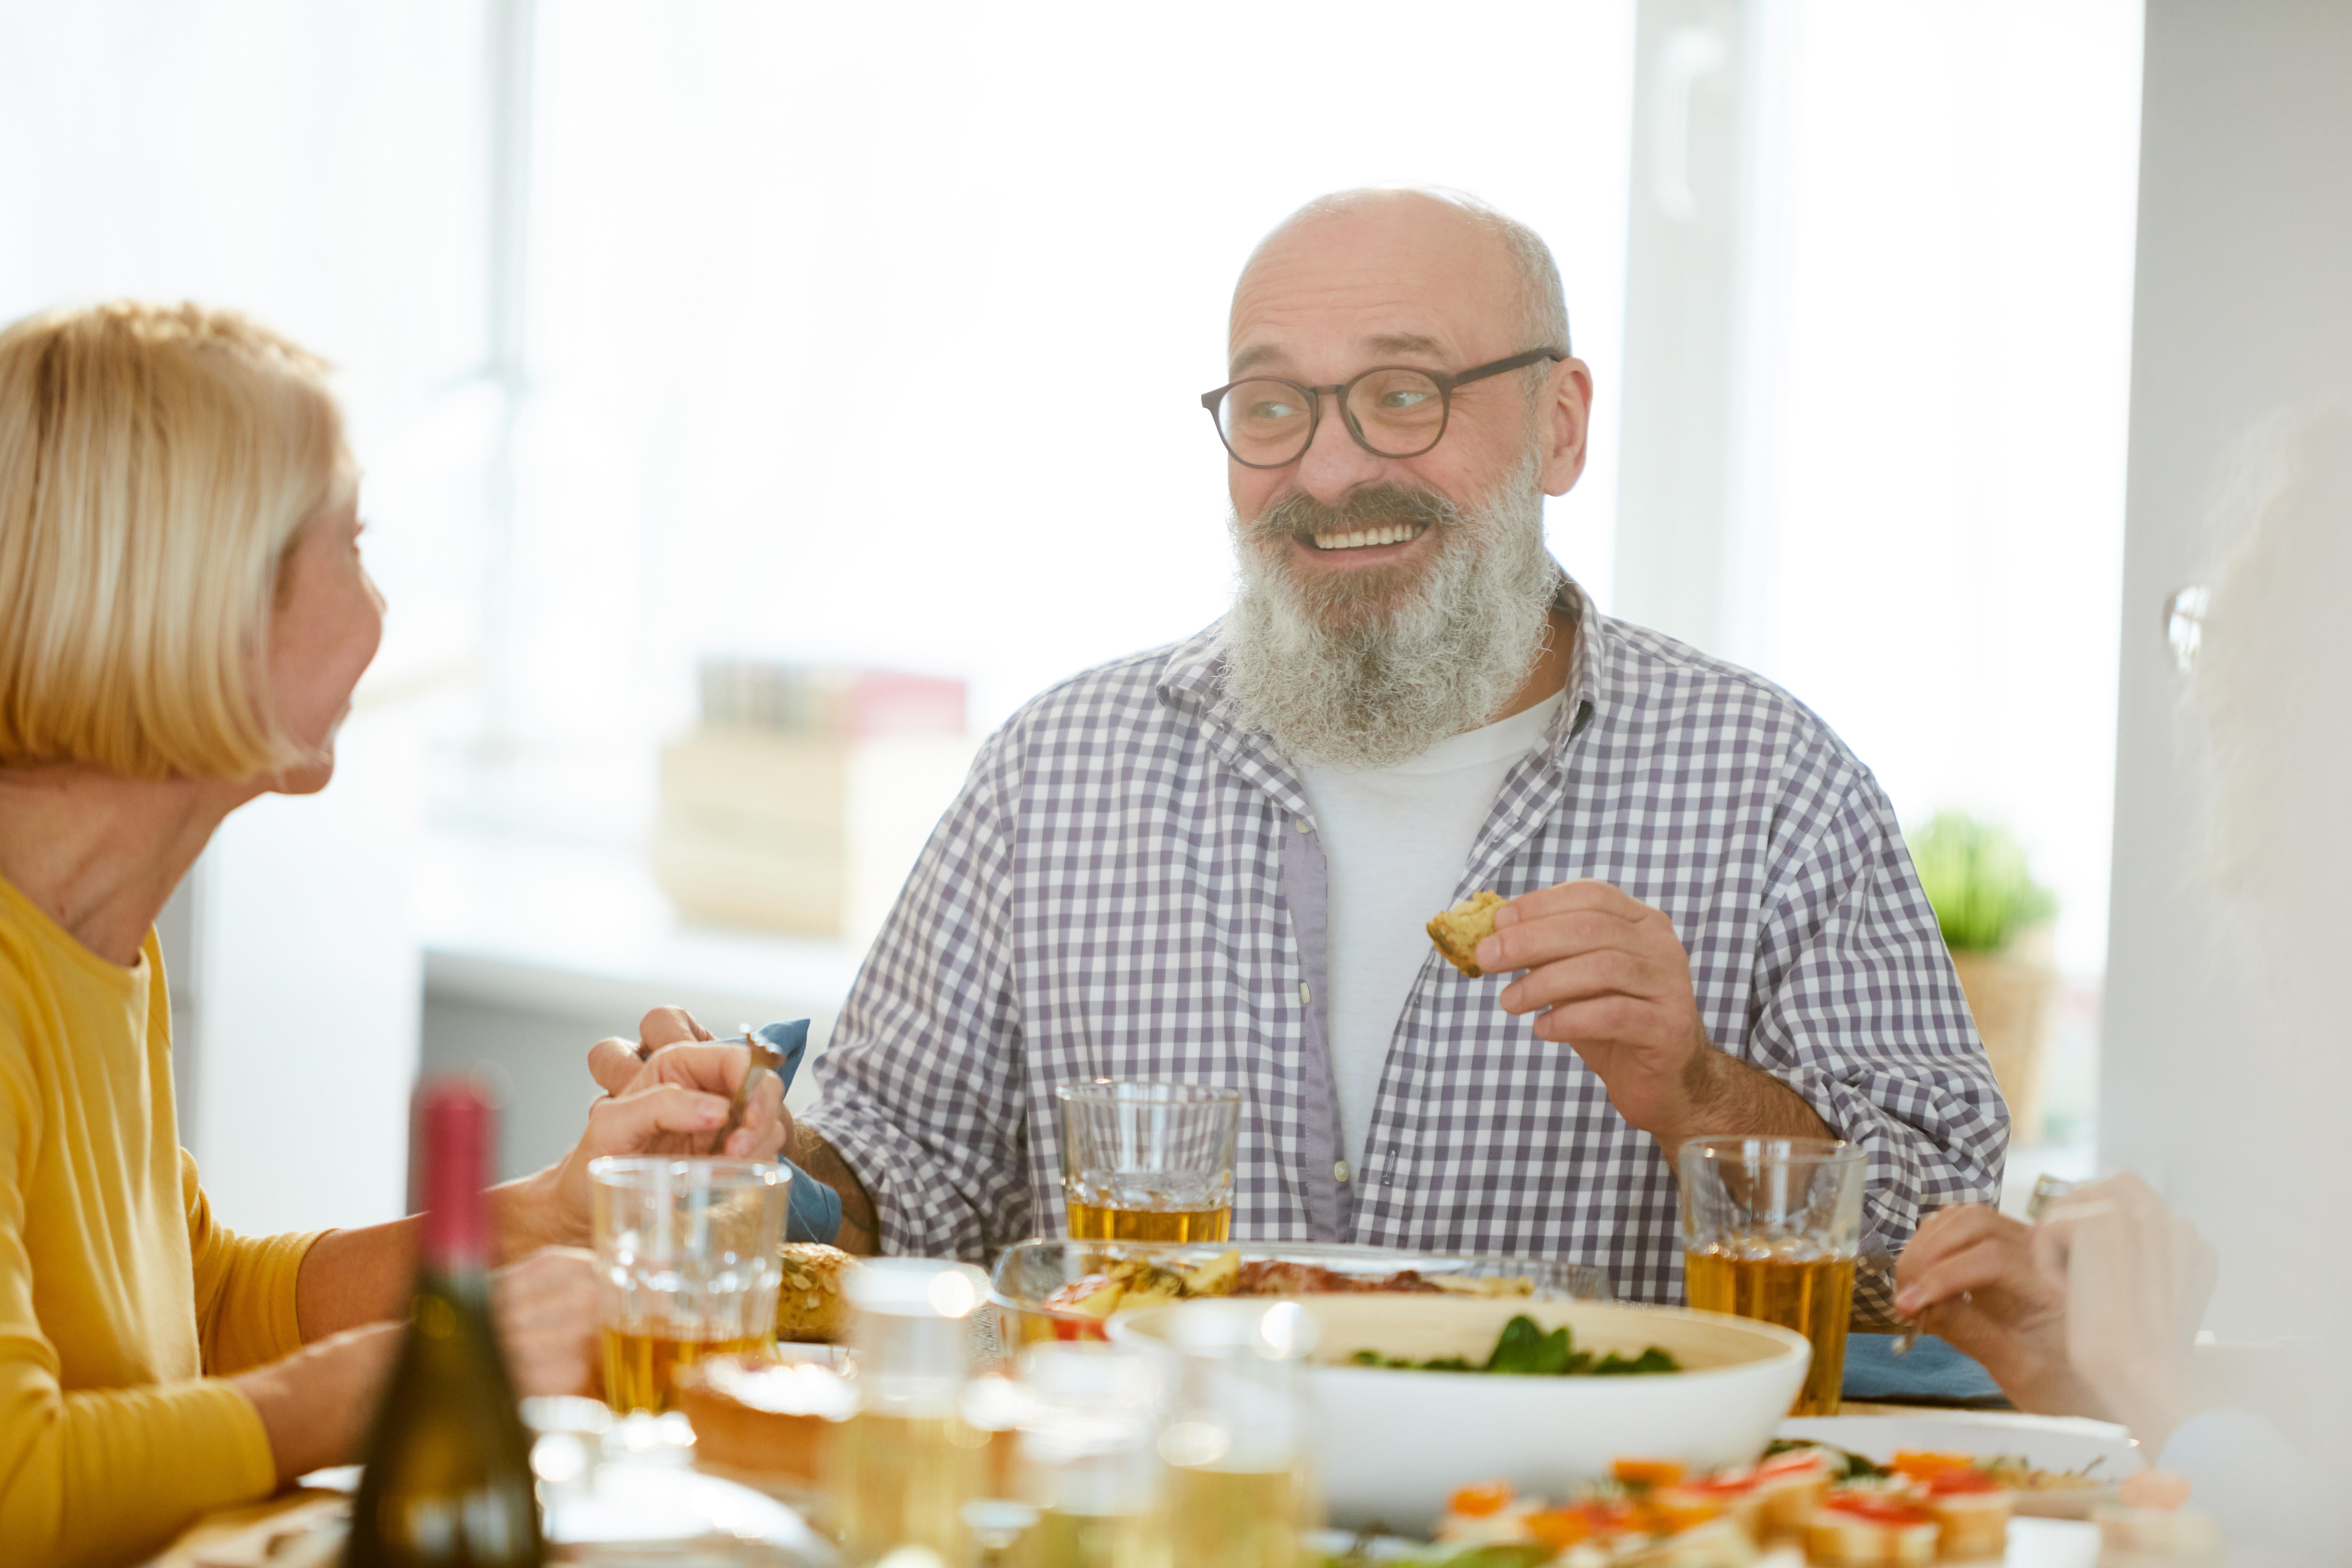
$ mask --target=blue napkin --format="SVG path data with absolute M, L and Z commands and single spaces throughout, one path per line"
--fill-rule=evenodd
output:
M 1848 1338 L 1842 1396 L 1844 1399 L 1889 1403 L 1949 1406 L 1985 1409 L 2014 1409 L 1983 1365 L 1936 1335 L 1923 1335 L 1910 1352 L 1899 1357 L 1893 1354 L 1896 1334 L 1853 1333 Z
M 779 1159 L 791 1172 L 786 1241 L 832 1243 L 838 1234 L 842 1219 L 842 1199 L 835 1189 L 806 1173 L 790 1160 Z M 789 1091 L 806 1051 L 809 1019 L 771 1023 L 753 1031 L 754 1037 L 782 1058 L 778 1071 L 784 1090 Z

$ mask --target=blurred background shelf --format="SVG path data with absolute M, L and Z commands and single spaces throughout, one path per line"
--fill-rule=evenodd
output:
M 422 1068 L 482 1070 L 499 1084 L 507 1107 L 501 1133 L 501 1175 L 518 1175 L 561 1155 L 579 1134 L 583 1109 L 598 1093 L 583 1065 L 588 1046 L 609 1034 L 634 1038 L 642 1014 L 658 1005 L 685 1006 L 716 1033 L 789 1017 L 812 1019 L 812 1053 L 821 1051 L 863 956 L 864 944 L 702 926 L 680 919 L 638 849 L 440 828 L 427 831 L 417 863 L 414 907 L 423 951 Z M 805 1068 L 791 1098 L 796 1108 L 811 1097 Z

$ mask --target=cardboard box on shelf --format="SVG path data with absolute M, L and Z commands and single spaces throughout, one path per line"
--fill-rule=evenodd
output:
M 702 671 L 703 724 L 663 751 L 659 816 L 651 851 L 656 877 L 688 919 L 862 943 L 877 930 L 934 825 L 962 781 L 975 748 L 963 734 L 964 690 L 961 682 L 887 673 L 713 660 Z

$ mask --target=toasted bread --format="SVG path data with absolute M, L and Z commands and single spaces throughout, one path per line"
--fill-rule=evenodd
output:
M 777 1339 L 789 1343 L 840 1343 L 846 1322 L 847 1307 L 841 1290 L 844 1272 L 856 1267 L 856 1260 L 837 1248 L 819 1243 L 785 1243 L 781 1249 L 782 1275 L 777 1298 Z
M 1469 978 L 1481 977 L 1482 972 L 1475 956 L 1479 943 L 1495 931 L 1495 911 L 1507 901 L 1492 890 L 1483 890 L 1428 921 L 1425 928 L 1441 955 Z

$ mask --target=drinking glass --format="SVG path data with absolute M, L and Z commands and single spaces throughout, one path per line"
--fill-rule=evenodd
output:
M 1107 1079 L 1056 1088 L 1063 1121 L 1063 1165 L 1069 1233 L 1072 1238 L 1174 1242 L 1226 1240 L 1230 1236 L 1233 1170 L 1242 1095 L 1237 1089 L 1157 1082 Z
M 1691 1140 L 1681 1146 L 1679 1163 L 1687 1305 L 1776 1323 L 1803 1334 L 1811 1345 L 1811 1364 L 1790 1415 L 1826 1416 L 1837 1414 L 1860 1238 L 1864 1155 L 1860 1149 L 1840 1141 L 1798 1138 L 1714 1137 Z
M 1163 1559 L 1160 1517 L 1160 1463 L 1155 1448 L 1162 1369 L 1143 1352 L 1097 1343 L 1049 1343 L 1032 1347 L 1020 1357 L 1021 1411 L 1017 1425 L 1013 1490 L 1027 1516 L 1014 1561 L 1024 1568 L 1152 1568 Z
M 1299 1369 L 1313 1345 L 1314 1325 L 1297 1301 L 1230 1299 L 1194 1301 L 1171 1315 L 1166 1334 L 1174 1348 L 1172 1393 L 1156 1446 L 1163 1465 L 1161 1484 L 1170 1560 L 1177 1563 L 1216 1563 L 1227 1568 L 1291 1568 L 1310 1561 L 1304 1536 L 1322 1523 Z
M 604 1157 L 591 1163 L 593 1238 L 600 1269 L 600 1306 L 606 1401 L 615 1413 L 667 1412 L 677 1403 L 672 1380 L 676 1369 L 708 1355 L 755 1352 L 772 1347 L 790 1173 L 782 1166 L 751 1161 Z
M 966 1419 L 965 1407 L 971 1370 L 971 1319 L 985 1299 L 987 1278 L 971 1265 L 908 1257 L 866 1260 L 845 1278 L 857 1364 L 858 1412 L 836 1432 L 827 1465 L 834 1531 L 851 1568 L 900 1559 L 952 1568 L 973 1568 L 982 1553 L 971 1520 L 971 1506 L 986 1497 L 990 1433 Z

